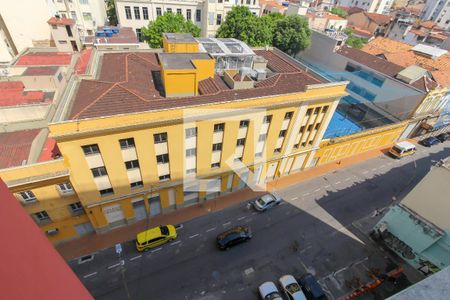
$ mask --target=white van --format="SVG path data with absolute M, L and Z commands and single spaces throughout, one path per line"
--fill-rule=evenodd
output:
M 402 141 L 395 144 L 388 152 L 396 158 L 401 158 L 408 155 L 412 154 L 416 152 L 416 148 L 414 144 L 411 143 L 406 141 Z

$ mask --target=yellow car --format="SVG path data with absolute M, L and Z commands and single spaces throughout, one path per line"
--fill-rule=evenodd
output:
M 165 226 L 161 226 L 150 229 L 143 232 L 138 233 L 136 239 L 136 247 L 138 251 L 146 251 L 152 248 L 159 246 L 176 239 L 177 235 L 176 228 L 172 225 L 167 225 Z

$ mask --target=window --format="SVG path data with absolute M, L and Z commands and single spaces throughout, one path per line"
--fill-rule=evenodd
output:
M 87 12 L 83 12 L 83 19 L 86 21 L 92 21 L 92 14 Z
M 251 4 L 251 0 L 246 0 L 246 4 L 249 5 Z
M 215 143 L 217 144 L 213 144 L 212 147 L 212 151 L 221 151 L 222 149 L 222 143 Z
M 219 168 L 220 166 L 220 162 L 215 163 L 211 164 L 211 168 Z
M 158 155 L 156 156 L 157 162 L 158 164 L 162 164 L 169 163 L 169 155 L 167 154 L 161 154 L 163 155 Z
M 132 138 L 128 138 L 126 139 L 120 139 L 119 141 L 121 149 L 124 149 L 131 148 L 135 147 L 134 139 Z
M 154 134 L 154 142 L 155 144 L 160 143 L 168 142 L 167 141 L 167 133 L 160 133 L 158 134 Z
M 113 194 L 114 194 L 113 188 L 106 188 L 108 189 L 104 189 L 99 191 L 101 196 L 103 197 L 106 196 Z
M 25 192 L 20 192 L 19 194 L 22 198 L 24 203 L 32 203 L 37 201 L 37 200 L 33 192 L 31 191 L 23 191 Z
M 65 182 L 67 183 L 58 184 L 58 187 L 61 192 L 71 192 L 73 191 L 73 187 L 72 187 L 70 182 Z
M 144 20 L 148 20 L 148 8 L 146 7 L 144 7 L 142 8 L 143 12 L 143 18 Z
M 89 4 L 89 0 L 79 0 L 80 5 L 81 4 L 88 5 Z
M 299 147 L 299 143 L 295 144 L 293 147 L 294 149 L 298 149 Z
M 185 131 L 186 138 L 189 138 L 197 136 L 197 127 L 192 127 L 194 128 L 187 128 Z
M 68 25 L 66 25 L 65 28 L 67 33 L 69 37 L 73 37 L 73 34 L 70 26 Z
M 312 124 L 307 127 L 307 132 L 310 132 L 312 129 L 313 125 Z
M 50 221 L 50 218 L 47 212 L 45 210 L 43 211 L 39 211 L 41 212 L 34 213 L 35 218 L 40 222 Z
M 244 138 L 240 138 L 242 139 L 238 139 L 237 142 L 236 146 L 244 146 L 245 144 L 246 139 Z
M 139 168 L 139 164 L 138 160 L 134 160 L 130 161 L 126 161 L 125 164 L 127 170 L 138 168 Z
M 177 14 L 182 15 L 182 9 L 177 9 Z
M 315 130 L 318 130 L 319 129 L 321 124 L 319 123 L 318 122 L 315 126 Z
M 72 213 L 74 213 L 84 211 L 81 202 L 75 202 L 77 203 L 73 203 L 69 205 L 70 208 Z
M 190 15 L 192 14 L 191 9 L 187 9 L 186 12 L 186 18 L 187 20 L 191 20 L 192 16 Z
M 191 168 L 193 169 L 188 169 L 186 170 L 186 174 L 191 174 L 196 173 L 196 168 Z
M 259 152 L 255 154 L 255 157 L 262 157 L 263 153 L 261 152 Z
M 220 124 L 215 124 L 214 127 L 214 132 L 223 132 L 224 130 L 224 128 L 225 124 L 223 123 L 218 123 Z
M 299 133 L 303 133 L 305 130 L 305 126 L 301 126 Z
M 313 144 L 313 140 L 312 140 L 308 142 L 308 145 L 312 145 Z
M 301 147 L 305 147 L 306 146 L 306 142 L 303 142 L 301 145 Z
M 156 10 L 156 14 L 157 16 L 161 16 L 162 15 L 162 11 L 160 7 L 157 7 Z
M 67 44 L 67 41 L 63 40 L 59 40 L 58 43 L 61 44 Z
M 261 134 L 260 136 L 259 134 L 258 141 L 261 142 L 262 142 L 266 140 L 267 136 L 267 134 Z
M 94 177 L 98 177 L 105 176 L 107 175 L 107 171 L 105 167 L 103 165 L 102 167 L 92 168 L 91 171 Z
M 222 15 L 221 14 L 217 14 L 216 25 L 221 25 L 222 21 Z
M 326 113 L 327 111 L 329 106 L 324 106 L 322 110 L 322 113 Z
M 166 175 L 159 176 L 159 180 L 162 181 L 170 180 L 170 174 L 166 174 Z
M 276 148 L 274 151 L 274 153 L 280 153 L 281 152 L 281 148 Z
M 143 182 L 141 181 L 136 181 L 138 182 L 134 182 L 130 184 L 131 189 L 136 188 L 142 187 L 143 186 Z
M 192 148 L 190 149 L 186 149 L 186 157 L 188 157 L 195 156 L 196 154 L 196 148 Z
M 167 13 L 172 13 L 172 8 L 167 8 Z
M 306 115 L 306 116 L 310 116 L 312 112 L 313 109 L 311 108 L 307 110 Z
M 285 137 L 287 132 L 287 130 L 281 130 L 279 134 L 279 137 Z
M 222 0 L 218 0 L 218 3 L 223 3 L 223 1 Z
M 52 29 L 57 29 L 59 28 L 55 25 L 52 25 Z
M 138 7 L 134 7 L 134 12 L 135 18 L 136 20 L 140 20 L 140 8 Z
M 267 115 L 269 116 L 264 116 L 263 120 L 263 124 L 265 124 L 270 123 L 272 119 L 272 115 Z
M 196 11 L 196 22 L 201 22 L 201 11 L 202 10 L 198 9 Z
M 249 120 L 243 120 L 241 121 L 240 122 L 239 127 L 242 128 L 248 127 L 249 125 Z
M 140 28 L 137 28 L 136 31 L 136 35 L 139 42 L 143 42 L 143 40 L 142 33 Z
M 320 109 L 320 107 L 316 107 L 314 111 L 314 115 L 317 115 L 319 113 Z
M 293 112 L 287 112 L 285 115 L 284 119 L 286 120 L 287 119 L 291 119 L 293 115 Z
M 99 154 L 100 153 L 99 148 L 97 144 L 94 144 L 90 145 L 82 146 L 83 151 L 85 155 Z

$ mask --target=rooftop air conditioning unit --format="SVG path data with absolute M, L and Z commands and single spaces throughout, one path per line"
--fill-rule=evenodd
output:
M 52 229 L 50 229 L 46 231 L 47 235 L 52 236 L 58 234 L 59 230 L 56 228 Z
M 267 74 L 266 70 L 264 70 L 258 69 L 260 70 L 255 70 L 256 72 L 256 80 L 258 81 L 265 80 L 267 76 Z

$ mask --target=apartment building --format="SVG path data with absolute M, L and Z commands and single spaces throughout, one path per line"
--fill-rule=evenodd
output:
M 104 26 L 107 19 L 105 0 L 52 0 L 48 2 L 52 16 L 56 14 L 63 18 L 72 19 L 76 21 L 76 25 L 79 31 L 79 35 L 81 38 L 94 35 L 95 31 L 98 26 Z
M 362 9 L 370 13 L 385 14 L 385 15 L 389 14 L 391 8 L 394 2 L 394 0 L 343 0 L 337 0 L 336 3 L 337 6 L 352 7 L 357 7 Z
M 450 29 L 450 0 L 427 0 L 424 8 L 421 15 L 421 19 L 426 20 L 430 20 L 436 23 L 436 25 L 446 30 Z
M 227 12 L 231 10 L 234 5 L 243 5 L 249 7 L 253 14 L 259 15 L 260 8 L 258 0 L 174 0 L 170 1 L 152 0 L 116 0 L 116 10 L 119 23 L 121 26 L 132 27 L 139 39 L 142 41 L 141 34 L 141 28 L 148 25 L 149 22 L 155 20 L 159 16 L 167 12 L 170 12 L 183 15 L 185 19 L 190 20 L 195 24 L 200 27 L 203 37 L 214 37 L 217 30 L 226 17 Z

